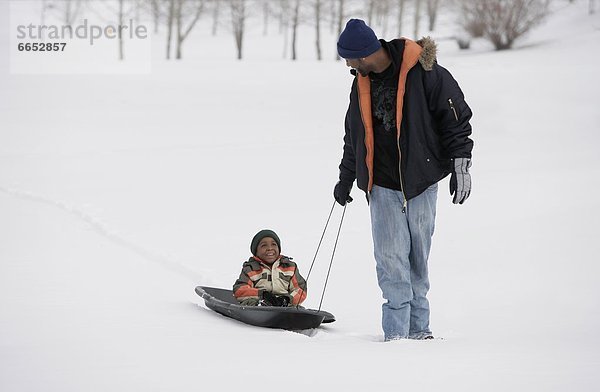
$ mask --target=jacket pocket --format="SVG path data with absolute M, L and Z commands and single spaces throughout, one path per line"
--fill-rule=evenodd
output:
M 453 99 L 451 98 L 450 97 L 447 101 L 449 105 L 451 111 L 454 116 L 455 119 L 458 123 L 459 119 L 459 118 L 456 106 Z
M 451 117 L 454 121 L 459 122 L 466 116 L 470 115 L 470 110 L 462 95 L 456 95 L 447 99 L 447 104 L 449 108 Z

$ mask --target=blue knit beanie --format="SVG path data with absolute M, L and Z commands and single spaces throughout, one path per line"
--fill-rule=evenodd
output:
M 377 51 L 382 46 L 374 32 L 370 27 L 366 25 L 364 21 L 359 19 L 350 19 L 347 23 L 345 28 L 340 36 L 337 44 L 337 48 L 339 56 L 345 59 L 355 59 L 367 57 Z

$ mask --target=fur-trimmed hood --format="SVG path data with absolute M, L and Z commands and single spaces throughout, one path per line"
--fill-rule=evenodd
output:
M 434 65 L 437 61 L 437 46 L 435 42 L 430 36 L 424 37 L 415 42 L 423 49 L 419 58 L 419 62 L 426 71 L 431 71 Z
M 437 44 L 429 37 L 424 37 L 416 42 L 405 38 L 397 39 L 388 42 L 380 39 L 380 41 L 390 55 L 395 69 L 399 71 L 401 64 L 407 60 L 406 62 L 413 65 L 418 60 L 425 71 L 431 71 L 434 65 L 437 61 Z M 410 59 L 408 57 L 413 57 L 414 61 Z

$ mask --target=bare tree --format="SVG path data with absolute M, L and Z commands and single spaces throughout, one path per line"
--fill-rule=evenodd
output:
M 167 25 L 167 49 L 166 58 L 170 60 L 171 50 L 171 45 L 173 33 L 173 28 L 175 16 L 175 4 L 176 0 L 165 0 L 168 2 L 167 21 L 166 19 Z
M 153 25 L 154 33 L 158 33 L 160 21 L 160 18 L 162 14 L 162 2 L 159 0 L 151 0 L 150 5 L 151 9 L 151 13 L 153 20 Z
M 460 10 L 463 19 L 462 23 L 466 26 L 480 20 L 483 31 L 483 35 L 492 42 L 496 50 L 510 49 L 513 45 L 516 39 L 524 35 L 534 27 L 543 21 L 548 13 L 549 0 L 462 0 Z
M 589 8 L 589 13 L 590 15 L 595 13 L 595 0 L 589 0 L 589 5 L 588 10 Z
M 387 36 L 388 21 L 390 12 L 389 11 L 390 5 L 389 0 L 379 0 L 377 3 L 377 15 L 379 24 L 381 27 L 381 36 Z
M 343 26 L 343 23 L 345 19 L 345 0 L 336 0 L 337 2 L 337 11 L 336 15 L 337 27 L 337 37 L 341 34 Z
M 335 31 L 337 18 L 336 17 L 337 11 L 336 13 L 337 5 L 337 1 L 339 0 L 329 0 L 330 21 L 330 32 L 332 35 Z
M 174 16 L 177 27 L 176 54 L 176 59 L 182 59 L 182 47 L 183 43 L 197 23 L 204 9 L 204 0 L 175 0 L 175 12 Z M 186 19 L 189 20 L 186 27 Z M 191 16 L 188 18 L 185 16 Z
M 130 3 L 133 11 L 136 24 L 140 24 L 143 17 L 147 16 L 152 19 L 153 27 L 153 31 L 157 33 L 163 13 L 161 7 L 164 3 L 160 0 L 126 0 L 125 2 L 126 4 Z
M 237 55 L 237 59 L 241 60 L 242 56 L 243 38 L 245 30 L 245 25 L 247 17 L 246 0 L 230 0 L 231 15 L 232 19 L 232 23 L 234 38 L 236 43 Z
M 367 24 L 371 26 L 373 22 L 373 16 L 375 12 L 376 0 L 368 0 L 367 7 Z
M 132 0 L 134 3 L 133 7 L 134 17 L 136 24 L 139 24 L 140 22 L 140 13 L 142 6 L 140 0 Z
M 221 0 L 213 0 L 212 13 L 212 35 L 216 37 L 219 23 L 219 18 L 221 9 L 220 4 L 221 6 Z
M 402 35 L 402 31 L 404 12 L 406 0 L 398 0 L 398 36 L 401 37 Z
M 290 7 L 289 0 L 281 0 L 277 3 L 279 3 L 279 32 L 283 34 L 283 49 L 282 58 L 287 58 L 288 41 L 288 37 L 290 21 Z
M 268 33 L 269 18 L 270 14 L 270 9 L 269 0 L 263 0 L 263 36 L 266 36 Z
M 315 0 L 314 6 L 315 14 L 315 43 L 317 56 L 317 60 L 322 60 L 321 43 L 320 25 L 321 21 L 321 10 L 322 0 Z
M 417 40 L 419 33 L 419 26 L 421 15 L 421 0 L 415 0 L 414 24 L 414 31 L 413 38 Z
M 47 0 L 42 0 L 41 5 L 41 15 L 40 24 L 42 25 L 46 25 L 46 13 L 49 7 Z M 43 40 L 46 38 L 43 36 L 41 38 Z
M 204 9 L 205 4 L 204 0 L 164 0 L 167 5 L 167 16 L 166 20 L 167 28 L 167 49 L 166 58 L 170 60 L 172 49 L 172 42 L 175 38 L 175 59 L 182 59 L 182 48 L 184 42 L 197 23 Z
M 46 25 L 46 16 L 49 14 L 54 16 L 61 20 L 65 26 L 72 26 L 80 15 L 84 12 L 83 8 L 86 0 L 63 0 L 59 1 L 53 0 L 41 0 L 41 25 Z M 42 31 L 40 39 L 45 40 L 45 31 Z
M 429 26 L 429 31 L 433 31 L 435 27 L 435 23 L 437 19 L 438 12 L 440 3 L 440 0 L 427 0 L 427 11 Z
M 337 5 L 337 11 L 336 15 L 337 25 L 337 37 L 338 35 L 338 38 L 342 31 L 344 19 L 345 19 L 345 0 L 335 0 L 338 2 Z M 335 58 L 336 60 L 340 60 L 340 58 L 336 50 Z
M 124 47 L 125 46 L 123 29 L 126 25 L 125 18 L 135 15 L 136 11 L 140 6 L 139 2 L 132 0 L 117 0 L 113 2 L 96 2 L 92 1 L 84 3 L 87 5 L 86 11 L 93 13 L 97 17 L 108 22 L 114 23 L 115 17 L 117 26 L 118 26 L 114 32 L 117 39 L 118 49 L 118 56 L 119 60 L 125 60 Z M 78 12 L 82 10 L 79 8 Z
M 78 16 L 81 10 L 82 0 L 67 0 L 59 3 L 55 3 L 54 7 L 58 6 L 55 4 L 61 4 L 63 10 L 64 14 L 64 23 L 69 26 L 73 24 Z
M 300 17 L 299 12 L 300 14 L 300 0 L 295 0 L 294 7 L 294 9 L 292 17 L 292 60 L 296 60 L 297 58 L 296 44 L 297 40 L 297 31 L 299 23 Z
M 118 17 L 118 25 L 123 27 L 124 23 L 125 10 L 124 7 L 124 0 L 119 0 Z M 119 30 L 118 38 L 119 56 L 119 60 L 123 60 L 124 58 L 124 48 L 123 35 Z
M 288 7 L 287 6 L 288 0 L 281 0 L 276 3 L 280 6 L 277 9 L 277 13 L 276 13 L 279 24 L 279 34 L 280 34 L 284 33 L 284 29 L 286 22 L 287 16 L 288 18 L 287 11 Z
M 83 0 L 64 0 L 60 1 L 42 0 L 42 18 L 45 19 L 46 11 L 51 11 L 52 14 L 56 14 L 63 24 L 67 26 L 72 26 L 75 21 L 80 14 L 82 10 Z

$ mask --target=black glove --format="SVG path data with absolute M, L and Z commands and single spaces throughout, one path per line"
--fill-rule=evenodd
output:
M 268 291 L 262 291 L 262 297 L 259 303 L 263 306 L 270 306 L 287 307 L 290 302 L 289 296 L 283 295 L 275 295 Z
M 353 201 L 352 196 L 351 198 L 350 193 L 352 186 L 352 182 L 350 184 L 340 181 L 335 185 L 333 194 L 335 199 L 340 205 L 344 206 L 347 202 L 349 203 Z
M 469 173 L 469 169 L 471 166 L 471 159 L 467 158 L 453 158 L 453 169 L 450 181 L 450 194 L 454 195 L 453 200 L 453 204 L 463 204 L 469 196 L 471 191 L 471 177 Z
M 278 305 L 276 306 L 287 307 L 290 303 L 290 297 L 286 295 L 278 295 L 280 296 L 276 296 Z
M 267 291 L 262 291 L 260 294 L 260 299 L 259 304 L 262 306 L 275 306 L 274 304 L 275 300 L 274 296 L 271 292 Z

